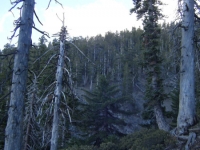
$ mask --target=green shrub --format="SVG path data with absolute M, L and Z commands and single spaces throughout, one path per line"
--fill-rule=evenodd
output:
M 164 131 L 151 129 L 151 130 L 144 129 L 144 130 L 137 132 L 131 135 L 129 135 L 121 139 L 119 146 L 120 150 L 158 150 L 163 149 L 168 146 L 170 145 L 174 145 L 175 144 L 175 140 L 169 135 L 170 134 Z
M 103 143 L 101 143 L 99 147 L 89 146 L 74 146 L 66 150 L 162 150 L 170 146 L 175 146 L 176 141 L 175 138 L 171 137 L 169 133 L 161 130 L 149 129 L 143 129 L 143 130 L 136 132 L 130 135 L 124 136 L 124 137 L 120 139 L 116 139 L 115 137 L 110 137 L 104 140 Z
M 97 149 L 93 147 L 95 146 L 89 146 L 85 145 L 79 146 L 75 145 L 66 149 L 67 150 L 94 150 Z
M 118 148 L 117 144 L 110 142 L 106 142 L 108 143 L 102 143 L 99 148 L 98 150 L 118 150 Z

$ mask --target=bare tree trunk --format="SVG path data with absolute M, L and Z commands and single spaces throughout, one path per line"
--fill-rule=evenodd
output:
M 166 121 L 165 117 L 163 113 L 161 105 L 161 101 L 159 100 L 158 99 L 155 103 L 154 109 L 154 113 L 156 118 L 156 122 L 158 126 L 159 129 L 161 130 L 168 131 L 170 130 L 170 126 L 169 125 Z M 154 91 L 156 91 L 160 90 L 158 86 L 158 80 L 159 78 L 157 73 L 155 67 L 153 67 L 154 73 L 154 75 L 152 77 L 152 87 Z
M 158 127 L 160 130 L 169 131 L 170 130 L 170 126 L 169 125 L 166 121 L 164 116 L 163 113 L 161 106 L 161 105 L 158 101 L 157 103 L 154 107 L 154 111 L 156 118 L 156 122 L 158 126 Z
M 57 150 L 58 144 L 58 133 L 59 127 L 58 129 L 59 123 L 59 110 L 60 100 L 62 89 L 63 70 L 64 62 L 64 40 L 62 41 L 61 39 L 60 44 L 60 53 L 57 66 L 56 79 L 56 88 L 54 92 L 54 106 L 53 123 L 52 131 L 51 144 L 51 150 Z
M 34 4 L 35 4 L 34 0 L 25 0 L 23 3 L 23 7 L 21 21 L 18 43 L 18 47 L 15 56 L 13 72 L 12 83 L 11 91 L 11 95 L 8 114 L 8 119 L 5 134 L 5 145 L 4 150 L 22 150 L 23 128 L 24 99 L 26 92 L 26 88 L 27 74 L 28 64 L 29 50 L 31 46 L 31 40 L 32 30 L 33 20 Z
M 177 120 L 177 124 L 178 134 L 183 134 L 187 131 L 190 126 L 194 125 L 195 121 L 196 114 L 195 113 L 195 100 L 194 79 L 194 45 L 193 47 L 194 41 L 193 43 L 194 35 L 194 0 L 183 0 L 183 10 L 182 31 L 182 40 L 181 59 L 180 72 L 181 70 L 180 77 L 180 86 L 179 107 L 179 112 Z

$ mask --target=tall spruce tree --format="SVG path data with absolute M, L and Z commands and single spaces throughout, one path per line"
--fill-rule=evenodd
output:
M 143 40 L 145 52 L 146 67 L 147 81 L 146 98 L 151 101 L 151 105 L 152 103 L 154 107 L 154 113 L 156 117 L 156 121 L 159 128 L 160 129 L 167 131 L 169 131 L 169 126 L 166 121 L 162 111 L 161 103 L 164 99 L 163 94 L 163 89 L 162 80 L 160 76 L 161 74 L 160 68 L 161 64 L 159 45 L 159 41 L 160 29 L 158 25 L 158 20 L 163 16 L 160 11 L 158 7 L 158 6 L 162 4 L 160 0 L 133 0 L 134 7 L 135 8 L 131 9 L 131 13 L 136 13 L 138 18 L 139 19 L 143 18 L 144 33 L 143 34 Z

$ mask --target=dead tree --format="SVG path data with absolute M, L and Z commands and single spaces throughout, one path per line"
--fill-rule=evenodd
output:
M 62 88 L 63 72 L 64 64 L 65 52 L 65 43 L 67 32 L 66 27 L 64 25 L 64 16 L 63 18 L 63 25 L 60 32 L 60 49 L 58 61 L 57 65 L 56 78 L 56 85 L 54 93 L 54 106 L 53 121 L 52 128 L 51 145 L 51 150 L 57 150 L 58 144 L 58 137 L 59 131 L 58 133 L 59 127 L 59 110 L 60 100 L 62 92 Z
M 36 28 L 33 19 L 34 14 L 39 23 L 41 23 L 34 9 L 35 1 L 36 0 L 17 0 L 13 2 L 10 3 L 14 6 L 8 11 L 12 11 L 17 5 L 22 3 L 22 6 L 17 8 L 20 10 L 20 17 L 14 22 L 15 26 L 14 32 L 11 38 L 11 39 L 16 36 L 15 35 L 18 29 L 19 29 L 19 33 L 18 44 L 17 49 L 15 55 L 13 71 L 12 82 L 9 107 L 7 124 L 5 134 L 5 143 L 4 150 L 22 150 L 23 144 L 22 145 L 23 137 L 23 121 L 24 109 L 25 105 L 24 105 L 26 90 L 26 86 L 28 70 L 28 65 L 29 49 L 31 48 L 32 44 L 31 35 L 32 37 L 32 29 L 34 29 L 43 34 L 47 36 L 48 36 L 48 34 L 44 32 L 43 32 Z M 49 2 L 48 8 L 49 7 L 51 0 Z M 60 4 L 57 0 L 55 0 L 56 2 Z
M 23 126 L 24 104 L 24 99 L 26 91 L 27 72 L 28 68 L 28 62 L 29 50 L 32 44 L 31 39 L 33 22 L 34 6 L 35 3 L 34 0 L 20 0 L 13 2 L 15 5 L 15 7 L 18 3 L 23 2 L 22 9 L 22 14 L 18 20 L 14 33 L 19 28 L 20 28 L 19 35 L 17 51 L 15 55 L 13 73 L 12 81 L 11 94 L 9 108 L 8 115 L 8 119 L 6 128 L 5 139 L 5 145 L 4 150 L 21 150 L 22 148 L 23 130 Z
M 182 3 L 182 26 L 181 24 L 182 30 L 182 38 L 181 51 L 180 80 L 180 85 L 179 106 L 179 111 L 177 120 L 177 124 L 178 134 L 182 135 L 183 134 L 187 133 L 190 126 L 194 125 L 196 122 L 196 115 L 195 110 L 196 112 L 195 105 L 196 105 L 195 100 L 195 91 L 194 86 L 195 88 L 194 78 L 195 80 L 194 73 L 194 69 L 195 65 L 194 60 L 195 56 L 194 49 L 194 0 L 183 0 Z

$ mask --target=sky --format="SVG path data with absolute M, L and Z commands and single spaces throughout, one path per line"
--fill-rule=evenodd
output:
M 135 14 L 130 15 L 130 10 L 133 6 L 132 0 L 57 0 L 63 4 L 63 9 L 59 4 L 52 0 L 50 7 L 46 9 L 50 0 L 35 0 L 35 8 L 36 12 L 40 19 L 43 25 L 40 25 L 35 17 L 34 20 L 36 27 L 42 31 L 48 32 L 51 37 L 50 39 L 46 38 L 49 42 L 54 38 L 52 35 L 59 32 L 62 25 L 61 21 L 58 19 L 57 14 L 61 19 L 63 16 L 63 12 L 65 15 L 65 24 L 67 27 L 69 34 L 70 38 L 76 37 L 83 36 L 81 37 L 94 36 L 100 34 L 104 35 L 107 31 L 113 32 L 125 30 L 131 30 L 133 26 L 137 28 L 142 27 L 141 21 L 142 20 L 138 21 Z M 5 44 L 11 42 L 7 39 L 12 35 L 14 27 L 13 21 L 19 18 L 19 10 L 13 9 L 12 13 L 8 11 L 12 6 L 9 0 L 4 0 L 4 4 L 0 6 L 0 49 L 2 50 Z M 175 16 L 176 12 L 176 5 L 178 0 L 161 0 L 166 4 L 162 9 L 164 14 L 169 17 L 165 18 L 166 23 L 172 21 Z M 32 38 L 33 43 L 38 43 L 38 40 L 42 35 L 33 29 Z M 17 45 L 17 41 L 18 37 L 14 37 L 11 43 Z

